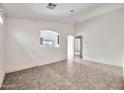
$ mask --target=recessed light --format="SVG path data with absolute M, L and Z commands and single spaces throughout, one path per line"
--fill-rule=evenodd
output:
M 70 10 L 71 13 L 75 12 L 73 11 L 75 10 Z

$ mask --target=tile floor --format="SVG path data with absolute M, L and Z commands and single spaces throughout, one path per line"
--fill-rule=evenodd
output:
M 10 73 L 6 75 L 5 80 L 1 89 L 4 90 L 94 90 L 98 89 L 99 90 L 120 89 L 118 90 L 123 89 L 123 80 L 122 75 L 123 71 L 122 68 L 108 65 L 95 63 L 95 62 L 84 61 L 77 59 L 74 60 L 76 61 L 66 61 L 58 62 L 42 66 L 38 67 L 33 67 L 35 68 L 28 69 L 21 71 Z

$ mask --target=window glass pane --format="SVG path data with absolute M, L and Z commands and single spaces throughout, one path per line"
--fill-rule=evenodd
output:
M 1 15 L 0 16 L 0 24 L 3 24 L 3 19 Z
M 44 30 L 40 32 L 40 43 L 42 48 L 50 48 L 59 47 L 59 41 L 60 43 L 59 38 L 59 34 L 53 31 L 45 30 Z

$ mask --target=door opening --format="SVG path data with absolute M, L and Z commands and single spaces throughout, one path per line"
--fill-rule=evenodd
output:
M 76 36 L 74 40 L 75 44 L 74 42 L 74 57 L 77 57 L 82 58 L 82 51 L 83 53 L 82 48 L 83 48 L 82 43 L 83 43 L 82 40 L 82 36 Z

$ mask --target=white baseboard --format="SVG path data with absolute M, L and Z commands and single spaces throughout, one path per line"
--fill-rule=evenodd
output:
M 57 62 L 59 62 L 67 60 L 68 59 L 62 59 L 60 60 L 53 61 L 49 62 L 46 62 L 46 64 L 40 64 L 28 67 L 26 67 L 14 70 L 8 72 L 6 73 L 10 73 L 20 71 L 32 68 L 45 65 Z
M 114 66 L 123 68 L 123 66 L 119 65 L 111 64 L 108 62 L 107 62 L 100 60 L 87 57 L 83 57 L 83 60 L 92 61 L 92 62 L 104 64 Z
M 54 63 L 59 62 L 66 61 L 68 59 L 62 59 L 60 60 L 59 60 L 48 62 L 44 64 L 39 64 L 39 66 L 41 66 Z

